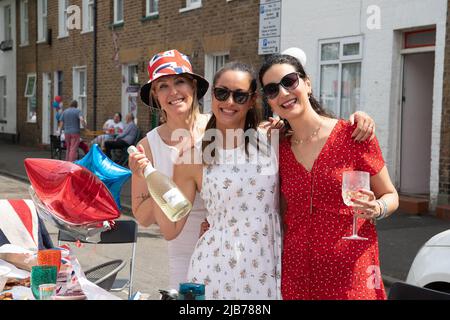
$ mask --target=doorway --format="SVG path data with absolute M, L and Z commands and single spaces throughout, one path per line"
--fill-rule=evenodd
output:
M 404 194 L 419 194 L 428 195 L 430 190 L 431 137 L 432 121 L 433 95 L 434 71 L 435 56 L 434 52 L 424 52 L 404 55 L 403 64 L 402 110 L 401 119 L 401 151 L 400 170 L 400 192 Z

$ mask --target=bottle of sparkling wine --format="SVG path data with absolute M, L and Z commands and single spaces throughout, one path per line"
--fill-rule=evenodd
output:
M 178 221 L 188 214 L 192 208 L 192 204 L 186 198 L 171 179 L 154 168 L 150 162 L 144 170 L 144 176 L 147 183 L 147 186 L 152 197 L 166 215 L 168 219 L 174 222 Z M 127 150 L 129 154 L 131 154 L 138 151 L 135 146 L 130 146 Z

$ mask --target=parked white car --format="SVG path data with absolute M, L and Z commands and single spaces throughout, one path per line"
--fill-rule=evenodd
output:
M 450 230 L 447 230 L 436 235 L 426 242 L 416 255 L 409 272 L 406 282 L 413 285 L 450 293 Z

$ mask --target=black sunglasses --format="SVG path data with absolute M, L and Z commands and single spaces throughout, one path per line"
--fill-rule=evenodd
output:
M 277 97 L 279 93 L 279 87 L 280 85 L 286 89 L 287 90 L 292 90 L 296 88 L 299 84 L 299 80 L 300 76 L 298 72 L 294 72 L 288 74 L 283 77 L 279 83 L 270 83 L 264 86 L 263 86 L 262 90 L 265 96 L 270 99 L 273 99 Z
M 238 104 L 245 104 L 253 94 L 254 93 L 239 91 L 233 91 L 226 88 L 216 87 L 214 88 L 213 89 L 213 93 L 215 97 L 218 101 L 225 101 L 229 98 L 230 94 L 231 94 L 233 98 L 234 99 L 232 100 Z

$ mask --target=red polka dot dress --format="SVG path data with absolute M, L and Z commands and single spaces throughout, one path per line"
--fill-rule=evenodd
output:
M 352 234 L 353 212 L 343 202 L 341 194 L 342 172 L 350 170 L 368 171 L 371 176 L 377 174 L 385 165 L 377 139 L 360 143 L 352 140 L 351 135 L 355 127 L 340 119 L 333 129 L 309 173 L 296 159 L 291 150 L 290 141 L 287 139 L 280 144 L 280 168 L 281 190 L 287 202 L 287 210 L 284 217 L 285 229 L 282 260 L 282 299 L 386 299 L 379 266 L 379 258 L 377 234 L 375 227 L 369 220 L 358 219 L 358 235 L 370 239 L 366 241 L 341 239 Z

